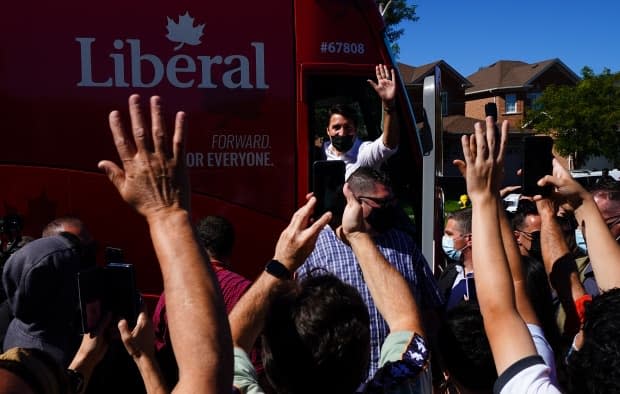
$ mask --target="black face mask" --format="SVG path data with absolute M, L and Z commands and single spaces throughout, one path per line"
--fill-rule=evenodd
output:
M 531 243 L 529 251 L 529 255 L 534 258 L 535 258 L 542 262 L 542 255 L 540 239 L 540 231 L 537 231 L 530 233 L 531 239 Z
M 331 137 L 331 142 L 333 147 L 340 152 L 344 153 L 348 151 L 352 148 L 354 140 L 354 136 L 352 135 L 346 135 L 342 136 L 335 136 Z
M 376 231 L 382 233 L 387 231 L 395 226 L 397 214 L 396 207 L 394 206 L 386 206 L 388 207 L 377 208 L 373 208 L 366 220 L 372 227 Z

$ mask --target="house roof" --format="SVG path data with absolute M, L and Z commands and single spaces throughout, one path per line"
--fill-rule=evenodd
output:
M 475 122 L 481 122 L 481 120 L 464 116 L 465 115 L 451 115 L 443 117 L 443 131 L 450 133 L 473 133 Z
M 448 116 L 444 116 L 442 119 L 444 132 L 455 134 L 469 134 L 473 133 L 475 123 L 478 122 L 484 123 L 484 119 L 479 119 L 463 116 L 465 115 L 452 115 Z M 509 129 L 509 133 L 528 134 L 534 133 L 532 129 Z
M 430 75 L 434 75 L 435 66 L 437 66 L 445 72 L 450 72 L 456 79 L 460 80 L 463 87 L 468 87 L 472 86 L 471 82 L 443 60 L 440 60 L 435 62 L 419 66 L 413 66 L 402 63 L 398 63 L 398 67 L 405 85 L 423 84 L 424 78 Z
M 567 78 L 575 83 L 579 82 L 579 77 L 562 62 L 557 58 L 530 64 L 520 61 L 501 60 L 481 69 L 467 77 L 472 84 L 466 91 L 466 95 L 489 91 L 495 89 L 522 88 L 530 85 L 545 72 L 554 67 L 556 67 L 565 74 Z

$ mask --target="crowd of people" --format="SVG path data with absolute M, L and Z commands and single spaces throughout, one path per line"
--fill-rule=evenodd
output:
M 469 205 L 447 216 L 441 244 L 449 263 L 436 278 L 408 230 L 387 174 L 378 167 L 398 148 L 398 132 L 391 117 L 394 100 L 393 70 L 378 65 L 376 82 L 370 82 L 383 102 L 385 114 L 384 133 L 372 143 L 356 139 L 356 125 L 346 110 L 331 112 L 324 149 L 326 159 L 346 161 L 345 208 L 338 226 L 331 227 L 332 212 L 313 219 L 316 196 L 308 195 L 307 202 L 295 212 L 276 243 L 272 259 L 253 282 L 235 273 L 231 257 L 234 246 L 234 228 L 223 216 L 209 216 L 194 224 L 190 216 L 188 176 L 183 159 L 187 125 L 185 114 L 178 111 L 171 139 L 166 130 L 159 96 L 150 98 L 151 126 L 145 121 L 139 95 L 129 97 L 130 126 L 123 124 L 119 111 L 110 113 L 110 129 L 122 166 L 106 160 L 99 163 L 122 199 L 146 219 L 162 276 L 164 290 L 151 318 L 144 305 L 135 322 L 106 313 L 85 333 L 76 314 L 80 306 L 77 274 L 95 265 L 95 245 L 86 225 L 76 217 L 59 217 L 43 229 L 41 237 L 22 246 L 6 261 L 2 276 L 0 393 L 164 392 L 219 393 L 557 393 L 606 393 L 620 391 L 617 363 L 620 358 L 616 327 L 620 319 L 620 186 L 609 179 L 587 192 L 558 162 L 538 184 L 553 186 L 552 195 L 523 197 L 516 212 L 506 212 L 502 198 L 515 188 L 501 189 L 508 124 L 503 122 L 499 136 L 491 116 L 462 138 L 463 160 L 454 161 L 466 181 Z

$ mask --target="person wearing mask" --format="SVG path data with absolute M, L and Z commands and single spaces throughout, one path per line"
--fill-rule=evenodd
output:
M 536 259 L 542 262 L 542 258 L 540 240 L 541 222 L 541 218 L 533 201 L 526 199 L 520 199 L 517 210 L 512 218 L 511 222 L 513 229 L 515 238 L 519 247 L 520 252 L 522 256 L 528 256 Z
M 377 82 L 368 79 L 368 81 L 382 101 L 383 111 L 383 132 L 375 141 L 362 141 L 357 134 L 357 113 L 352 107 L 345 105 L 336 105 L 331 107 L 328 113 L 328 122 L 326 132 L 329 139 L 323 145 L 323 152 L 326 160 L 343 160 L 346 165 L 345 180 L 357 169 L 362 166 L 377 168 L 386 160 L 396 152 L 399 144 L 400 134 L 395 122 L 395 102 L 396 94 L 395 71 L 384 65 L 376 65 L 376 72 Z
M 463 301 L 475 300 L 475 291 L 473 275 L 473 264 L 471 250 L 471 208 L 466 208 L 448 214 L 442 239 L 442 249 L 450 261 L 440 276 L 439 281 L 439 287 L 446 301 L 446 309 L 451 309 Z

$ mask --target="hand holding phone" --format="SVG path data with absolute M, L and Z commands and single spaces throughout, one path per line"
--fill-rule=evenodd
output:
M 78 290 L 83 333 L 93 332 L 106 314 L 111 313 L 113 317 L 126 319 L 131 327 L 135 326 L 142 302 L 136 289 L 134 268 L 132 264 L 122 263 L 110 263 L 104 267 L 94 267 L 78 273 Z

